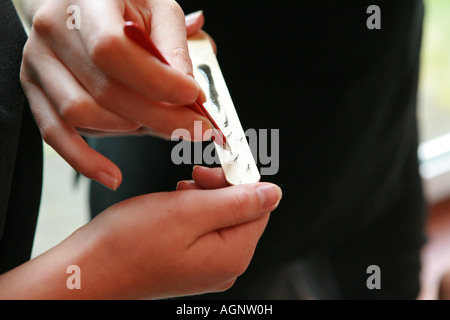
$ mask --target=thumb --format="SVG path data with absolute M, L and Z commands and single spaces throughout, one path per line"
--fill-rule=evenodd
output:
M 185 74 L 193 75 L 192 64 L 189 54 L 187 43 L 186 23 L 184 13 L 179 5 L 174 1 L 157 1 L 151 9 L 152 13 L 151 26 L 151 32 L 150 36 L 156 46 L 172 67 Z
M 269 183 L 259 183 L 255 184 L 246 184 L 211 190 L 192 190 L 180 191 L 186 196 L 184 203 L 185 212 L 189 212 L 188 223 L 192 223 L 192 229 L 197 229 L 200 233 L 205 234 L 217 230 L 257 220 L 277 207 L 282 195 L 281 189 L 276 185 Z

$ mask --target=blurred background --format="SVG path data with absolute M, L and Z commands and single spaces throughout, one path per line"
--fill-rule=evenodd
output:
M 450 21 L 448 17 L 450 13 L 450 1 L 444 0 L 425 0 L 426 15 L 425 19 L 419 90 L 419 104 L 418 115 L 421 144 L 418 151 L 420 163 L 420 170 L 429 206 L 429 212 L 427 230 L 429 240 L 423 251 L 422 290 L 421 299 L 437 299 L 439 282 L 442 275 L 450 269 L 450 114 L 450 36 Z
M 450 269 L 450 200 L 450 141 L 450 18 L 450 0 L 425 0 L 426 10 L 423 43 L 419 93 L 419 107 L 418 114 L 421 144 L 418 153 L 421 164 L 420 168 L 428 201 L 430 205 L 428 228 L 429 240 L 423 251 L 423 268 L 422 277 L 423 289 L 420 299 L 436 299 L 438 283 L 443 272 Z M 88 180 L 82 176 L 75 182 L 75 172 L 46 144 L 44 150 L 44 179 L 41 209 L 37 227 L 33 251 L 33 257 L 42 253 L 60 242 L 78 228 L 88 221 Z
M 450 29 L 450 1 L 446 0 L 425 0 L 426 12 L 424 30 L 421 67 L 420 82 L 420 91 L 419 98 L 420 104 L 418 116 L 421 127 L 421 140 L 426 141 L 450 133 L 450 39 L 449 35 Z

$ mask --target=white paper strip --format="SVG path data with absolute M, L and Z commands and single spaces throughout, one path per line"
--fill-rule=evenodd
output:
M 235 108 L 210 41 L 207 35 L 203 33 L 198 33 L 188 39 L 189 50 L 193 65 L 195 78 L 202 88 L 208 98 L 204 105 L 219 127 L 226 137 L 231 150 L 216 143 L 215 144 L 216 150 L 227 180 L 230 184 L 234 185 L 246 183 L 254 183 L 260 181 L 260 175 Z

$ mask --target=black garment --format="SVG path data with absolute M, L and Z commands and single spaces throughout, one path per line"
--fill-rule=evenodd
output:
M 0 7 L 0 163 L 0 274 L 28 260 L 30 257 L 39 207 L 42 179 L 42 142 L 19 81 L 19 73 L 23 47 L 26 40 L 26 35 L 10 0 L 0 0 Z
M 123 180 L 121 186 L 115 191 L 106 188 L 98 183 L 93 181 L 90 183 L 89 204 L 91 216 L 95 216 L 110 206 L 116 203 L 138 195 L 162 191 L 170 191 L 175 190 L 177 182 L 183 178 L 190 179 L 190 175 L 192 170 L 192 166 L 175 166 L 171 160 L 171 149 L 176 143 L 148 136 L 138 137 L 90 138 L 87 139 L 90 146 L 106 156 L 110 159 L 120 168 L 123 173 Z
M 419 289 L 420 249 L 423 242 L 424 203 L 417 160 L 416 98 L 423 13 L 423 4 L 420 0 L 374 1 L 357 0 L 347 1 L 265 1 L 247 2 L 188 0 L 179 2 L 186 13 L 203 9 L 206 19 L 205 29 L 217 41 L 218 59 L 244 128 L 267 129 L 280 128 L 280 170 L 276 176 L 264 176 L 263 180 L 275 182 L 283 188 L 283 198 L 262 237 L 249 268 L 230 290 L 224 293 L 202 296 L 198 298 L 296 298 L 300 294 L 293 292 L 274 295 L 273 289 L 298 281 L 318 298 L 354 298 L 415 299 Z M 159 155 L 155 149 L 152 154 L 140 154 L 147 148 L 143 142 L 139 149 L 119 154 L 123 161 L 134 162 L 138 157 L 150 164 Z M 366 25 L 368 7 L 374 4 L 381 8 L 381 30 L 369 30 Z M 381 272 L 381 290 L 368 290 L 366 283 L 369 265 L 379 265 Z M 191 178 L 187 176 L 178 176 L 172 181 L 147 178 L 146 183 L 158 187 L 163 184 L 175 185 L 176 180 Z M 288 265 L 290 272 L 282 274 L 283 283 L 278 281 L 278 271 Z M 121 145 L 110 141 L 110 148 L 121 151 Z M 167 161 L 164 171 L 175 165 Z M 147 171 L 144 165 L 135 171 Z M 153 173 L 149 170 L 145 177 L 151 177 Z M 160 151 L 168 153 L 167 146 Z M 95 202 L 97 194 L 90 195 Z

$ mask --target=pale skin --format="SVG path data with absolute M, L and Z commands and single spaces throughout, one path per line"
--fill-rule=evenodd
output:
M 25 47 L 21 75 L 21 81 L 30 102 L 31 108 L 44 140 L 50 145 L 76 170 L 114 190 L 120 185 L 122 178 L 119 167 L 89 147 L 80 137 L 80 133 L 100 135 L 131 134 L 155 134 L 167 138 L 176 128 L 187 128 L 193 135 L 194 121 L 202 121 L 204 132 L 211 128 L 209 121 L 183 106 L 193 103 L 202 92 L 192 75 L 192 66 L 187 49 L 187 31 L 194 33 L 200 30 L 203 19 L 201 15 L 188 20 L 187 29 L 184 13 L 174 1 L 164 0 L 98 0 L 94 2 L 87 0 L 42 0 L 38 1 L 26 0 L 23 6 L 27 12 L 26 16 L 33 22 L 29 40 Z M 165 65 L 125 36 L 123 27 L 125 20 L 132 20 L 144 26 L 155 44 L 173 67 Z M 69 5 L 77 5 L 80 9 L 82 28 L 69 31 L 66 25 L 68 17 L 66 10 Z M 86 158 L 92 159 L 87 163 Z
M 188 127 L 200 117 L 182 106 L 195 100 L 202 92 L 188 74 L 192 72 L 186 46 L 186 32 L 197 32 L 201 27 L 203 17 L 198 15 L 186 23 L 184 15 L 176 3 L 168 0 L 149 1 L 101 0 L 91 1 L 24 1 L 26 13 L 33 25 L 24 53 L 21 76 L 22 83 L 38 125 L 45 140 L 75 169 L 113 189 L 117 188 L 121 181 L 120 171 L 112 162 L 88 147 L 78 133 L 86 131 L 102 134 L 143 134 L 149 128 L 164 136 L 171 128 Z M 276 208 L 281 198 L 281 188 L 269 183 L 261 183 L 233 186 L 227 185 L 221 168 L 194 167 L 192 180 L 179 182 L 176 191 L 145 195 L 127 200 L 109 208 L 49 251 L 0 276 L 0 299 L 155 299 L 227 290 L 246 269 L 268 221 L 270 212 Z M 168 68 L 123 37 L 122 28 L 124 20 L 135 20 L 150 28 L 153 39 L 174 68 Z M 91 21 L 92 25 L 85 23 L 84 28 L 69 35 L 65 25 L 66 9 L 72 3 L 86 9 L 83 21 Z M 66 268 L 75 264 L 81 268 L 81 289 L 68 290 Z

